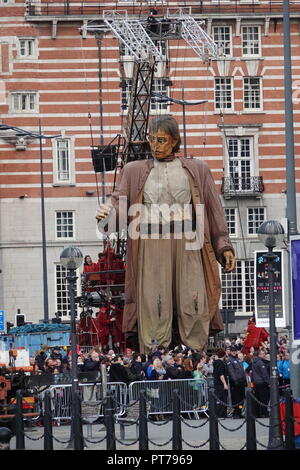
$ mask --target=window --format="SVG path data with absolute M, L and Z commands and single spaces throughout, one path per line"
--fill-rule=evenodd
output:
M 35 92 L 15 92 L 17 93 L 12 93 L 12 101 L 11 103 L 12 111 L 17 112 L 33 112 L 38 111 L 37 98 L 37 93 Z
M 215 78 L 215 107 L 216 109 L 225 110 L 232 110 L 233 108 L 232 91 L 232 79 L 228 77 L 217 77 L 219 78 Z
M 74 239 L 74 212 L 72 211 L 57 211 L 56 214 L 56 235 L 57 239 Z
M 129 105 L 131 89 L 132 89 L 132 79 L 130 78 L 128 79 L 123 79 L 121 82 L 121 109 L 123 110 L 127 110 Z
M 252 235 L 257 234 L 257 231 L 259 227 L 266 219 L 266 209 L 263 207 L 256 207 L 252 208 L 248 208 L 247 212 L 248 230 L 248 235 Z
M 231 30 L 230 26 L 215 26 L 213 29 L 213 35 L 214 41 L 217 45 L 221 55 L 222 54 L 223 54 L 227 56 L 231 56 L 232 54 L 231 37 Z
M 231 236 L 237 236 L 237 228 L 236 213 L 236 209 L 234 208 L 225 208 L 225 213 L 228 229 L 230 237 Z
M 20 38 L 19 41 L 19 49 L 18 47 L 19 56 L 23 58 L 36 56 L 35 55 L 35 40 L 31 38 L 30 39 L 24 38 Z
M 56 139 L 56 156 L 57 178 L 57 182 L 67 183 L 71 181 L 70 160 L 70 139 Z
M 253 163 L 253 137 L 237 137 L 233 138 L 228 138 L 227 143 L 227 149 L 229 160 L 229 175 L 231 179 L 231 189 L 244 192 L 251 191 L 253 186 L 252 182 L 253 170 L 252 171 Z
M 59 316 L 63 317 L 65 316 L 70 317 L 70 306 L 68 288 L 66 278 L 67 274 L 67 270 L 61 265 L 56 265 L 55 273 L 56 279 L 55 278 L 56 284 L 56 310 L 59 314 Z M 76 291 L 75 292 L 75 297 L 77 294 L 77 290 L 75 286 Z M 76 313 L 77 311 L 77 305 L 76 308 Z
M 151 92 L 154 93 L 159 93 L 164 96 L 168 96 L 168 89 L 167 84 L 168 80 L 165 78 L 158 78 L 153 80 L 153 83 Z M 163 102 L 161 103 L 157 101 L 153 98 L 151 98 L 151 109 L 152 111 L 156 111 L 167 110 L 168 108 L 168 102 Z
M 223 309 L 233 309 L 236 313 L 245 314 L 249 314 L 254 312 L 254 291 L 253 287 L 254 277 L 254 260 L 237 260 L 235 272 L 225 274 L 223 270 L 221 275 L 222 279 L 222 293 L 221 304 Z
M 243 81 L 244 83 L 244 109 L 249 110 L 256 110 L 261 109 L 262 105 L 261 100 L 261 81 L 260 77 L 244 77 Z
M 260 30 L 259 26 L 243 26 L 242 29 L 242 52 L 244 56 L 256 56 L 260 55 Z

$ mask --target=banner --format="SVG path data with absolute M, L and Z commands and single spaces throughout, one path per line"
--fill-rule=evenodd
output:
M 300 236 L 291 236 L 290 238 L 291 276 L 291 282 L 292 312 L 293 340 L 300 343 Z
M 269 326 L 269 289 L 268 268 L 268 264 L 265 260 L 264 256 L 268 251 L 254 251 L 254 276 L 255 298 L 255 308 L 256 326 L 268 328 Z M 286 297 L 284 281 L 285 275 L 284 250 L 277 250 L 273 252 L 276 256 L 273 262 L 274 274 L 274 298 L 275 320 L 276 327 L 282 328 L 286 327 Z

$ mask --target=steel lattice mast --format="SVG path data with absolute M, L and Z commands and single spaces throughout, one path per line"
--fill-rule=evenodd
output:
M 169 9 L 165 18 L 155 23 L 153 31 L 146 19 L 135 19 L 129 18 L 126 10 L 104 11 L 101 24 L 96 25 L 92 23 L 85 25 L 81 29 L 92 33 L 111 32 L 128 50 L 134 58 L 134 64 L 132 84 L 130 95 L 127 121 L 124 127 L 124 143 L 122 152 L 122 163 L 124 164 L 130 161 L 147 158 L 148 148 L 146 137 L 151 101 L 151 95 L 154 72 L 157 63 L 164 60 L 162 54 L 155 42 L 161 39 L 183 39 L 203 61 L 209 58 L 217 58 L 217 46 L 212 39 L 204 30 L 194 18 L 186 13 L 186 9 L 177 9 L 176 11 Z

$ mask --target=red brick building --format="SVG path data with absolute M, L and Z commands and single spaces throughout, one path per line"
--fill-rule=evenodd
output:
M 284 219 L 286 204 L 284 82 L 284 70 L 282 2 L 237 0 L 233 1 L 163 1 L 51 2 L 0 0 L 0 107 L 1 123 L 36 132 L 41 128 L 44 135 L 60 137 L 43 140 L 42 150 L 46 219 L 47 258 L 50 318 L 58 311 L 68 318 L 68 308 L 64 282 L 64 271 L 58 262 L 63 246 L 71 243 L 79 246 L 84 254 L 91 254 L 96 261 L 100 243 L 96 236 L 94 214 L 97 203 L 97 186 L 91 156 L 91 146 L 109 142 L 121 131 L 127 117 L 127 107 L 132 69 L 132 58 L 111 33 L 106 33 L 100 41 L 95 36 L 79 29 L 91 20 L 101 21 L 104 10 L 127 10 L 130 18 L 147 18 L 150 7 L 156 3 L 159 17 L 173 17 L 181 6 L 193 19 L 205 21 L 205 28 L 224 54 L 217 60 L 203 61 L 183 39 L 168 40 L 161 45 L 164 61 L 157 66 L 153 89 L 175 98 L 190 100 L 207 100 L 206 104 L 186 107 L 187 155 L 207 160 L 212 171 L 224 205 L 238 260 L 236 273 L 224 277 L 222 304 L 223 308 L 233 308 L 242 319 L 253 313 L 253 251 L 259 247 L 256 230 L 265 219 Z M 1 130 L 0 135 L 0 213 L 1 221 L 0 260 L 2 271 L 0 285 L 1 308 L 7 313 L 7 320 L 13 321 L 18 307 L 29 322 L 43 319 L 41 237 L 41 185 L 39 140 L 15 135 L 14 131 Z M 291 43 L 293 82 L 296 171 L 298 185 L 300 82 L 300 2 L 294 0 L 291 5 Z M 183 131 L 183 114 L 181 105 L 159 104 L 153 101 L 150 114 L 171 113 L 177 117 Z M 113 177 L 112 173 L 106 177 L 106 193 L 110 193 Z M 97 179 L 101 196 L 101 174 Z

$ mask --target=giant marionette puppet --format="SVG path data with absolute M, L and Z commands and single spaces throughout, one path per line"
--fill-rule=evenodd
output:
M 137 334 L 140 352 L 149 352 L 153 341 L 168 347 L 172 341 L 172 335 L 188 347 L 201 350 L 206 347 L 210 330 L 219 331 L 224 328 L 218 307 L 221 289 L 218 262 L 224 267 L 225 272 L 231 272 L 235 267 L 234 251 L 230 241 L 224 211 L 210 171 L 206 163 L 197 158 L 181 158 L 177 155 L 181 141 L 177 121 L 171 116 L 160 116 L 152 119 L 149 125 L 148 139 L 153 159 L 130 162 L 123 167 L 118 183 L 109 203 L 100 205 L 96 213 L 99 229 L 104 232 L 115 218 L 128 221 L 125 297 L 123 321 L 123 331 L 128 336 Z

